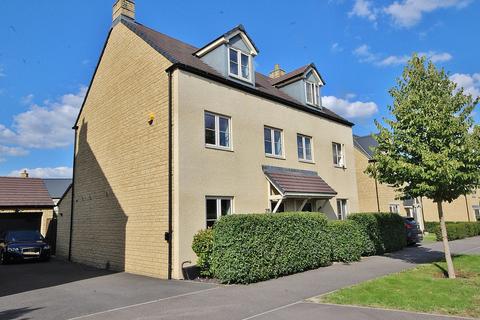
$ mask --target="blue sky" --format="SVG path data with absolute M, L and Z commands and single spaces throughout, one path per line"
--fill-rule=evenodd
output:
M 388 115 L 386 106 L 390 103 L 388 91 L 400 74 L 405 61 L 414 51 L 426 55 L 450 73 L 452 78 L 473 95 L 480 96 L 480 67 L 478 33 L 480 29 L 480 0 L 402 0 L 369 1 L 365 0 L 321 1 L 244 1 L 240 3 L 220 1 L 170 1 L 136 0 L 137 21 L 157 30 L 197 46 L 202 46 L 241 22 L 260 50 L 256 70 L 267 74 L 277 62 L 288 72 L 313 61 L 327 83 L 322 92 L 324 104 L 355 122 L 354 133 L 362 135 L 376 131 L 372 121 Z M 114 0 L 61 1 L 57 0 L 41 1 L 2 1 L 2 18 L 0 22 L 0 160 L 0 175 L 16 175 L 18 171 L 27 168 L 34 176 L 47 177 L 69 176 L 71 172 L 73 135 L 71 129 L 111 24 L 111 8 Z

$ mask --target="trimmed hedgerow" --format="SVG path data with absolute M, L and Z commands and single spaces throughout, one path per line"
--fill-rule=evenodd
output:
M 257 214 L 236 214 L 223 217 L 215 224 L 214 231 L 213 252 L 210 260 L 211 264 L 211 270 L 214 276 L 224 283 L 252 283 L 323 266 L 330 264 L 331 256 L 331 243 L 327 225 L 327 219 L 323 214 L 298 212 L 296 213 Z
M 439 222 L 426 222 L 424 223 L 425 231 L 431 233 L 435 233 L 436 229 L 439 225 Z
M 406 235 L 405 224 L 403 218 L 397 214 L 391 213 L 357 213 L 349 216 L 348 219 L 352 220 L 358 223 L 367 236 L 364 242 L 363 256 L 364 255 L 382 254 L 386 252 L 390 252 L 400 250 L 406 246 Z
M 381 247 L 380 232 L 378 223 L 373 214 L 363 213 L 351 214 L 353 215 L 348 216 L 348 219 L 357 223 L 362 231 L 363 235 L 362 244 L 363 248 L 362 253 L 363 256 L 369 256 L 374 255 L 380 251 L 381 251 Z
M 360 260 L 364 247 L 365 235 L 358 223 L 348 220 L 343 221 L 331 221 L 328 223 L 329 231 L 332 240 L 332 255 L 331 257 L 332 261 L 341 262 L 351 262 Z
M 192 245 L 192 248 L 198 258 L 196 264 L 199 269 L 200 275 L 204 277 L 211 277 L 212 275 L 210 269 L 210 261 L 213 249 L 213 229 L 206 229 L 198 232 L 194 237 Z
M 448 239 L 451 240 L 455 240 L 462 239 L 470 237 L 479 236 L 480 234 L 480 222 L 447 222 L 446 224 Z M 435 233 L 437 241 L 441 241 L 442 239 L 441 230 L 438 222 L 433 232 Z

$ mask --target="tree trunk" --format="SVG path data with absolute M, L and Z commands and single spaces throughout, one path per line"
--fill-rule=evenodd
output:
M 439 218 L 442 237 L 444 249 L 445 258 L 447 265 L 449 279 L 455 279 L 456 277 L 453 263 L 450 251 L 446 226 L 445 222 L 445 218 L 443 213 L 442 202 L 438 200 L 437 205 Z

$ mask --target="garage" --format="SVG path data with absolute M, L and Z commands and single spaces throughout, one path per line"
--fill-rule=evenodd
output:
M 3 231 L 12 230 L 34 230 L 41 231 L 41 224 L 42 212 L 33 212 L 31 213 L 0 213 L 0 235 Z
M 0 177 L 0 231 L 16 229 L 29 230 L 38 230 L 44 237 L 47 234 L 49 223 L 54 217 L 53 212 L 54 204 L 47 189 L 43 179 L 33 178 L 29 178 L 25 171 L 22 177 Z

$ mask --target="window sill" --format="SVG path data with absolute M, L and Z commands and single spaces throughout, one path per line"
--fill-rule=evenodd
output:
M 342 169 L 346 170 L 348 168 L 345 166 L 334 165 L 335 168 Z
M 223 147 L 214 145 L 205 144 L 205 148 L 210 149 L 217 150 L 221 151 L 234 152 L 232 148 L 227 147 Z
M 311 164 L 315 164 L 315 161 L 311 160 L 309 160 L 299 159 L 299 162 Z
M 276 159 L 282 160 L 286 160 L 287 159 L 283 156 L 278 156 L 270 154 L 265 154 L 266 157 Z
M 230 73 L 229 72 L 229 76 L 237 80 L 253 85 L 253 82 L 251 78 L 244 78 L 240 76 Z

